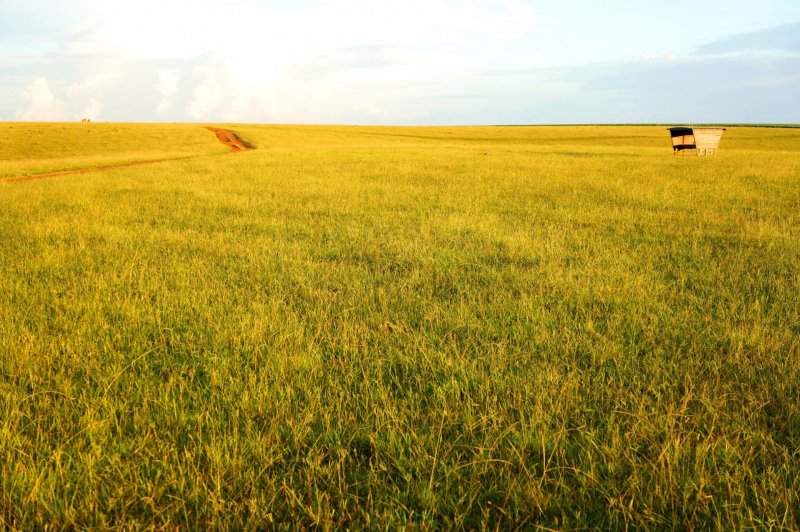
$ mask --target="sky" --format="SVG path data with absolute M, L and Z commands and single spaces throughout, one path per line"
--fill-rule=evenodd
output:
M 0 121 L 71 121 L 89 118 L 95 121 L 380 124 L 411 125 L 603 123 L 800 123 L 800 0 L 707 0 L 687 1 L 600 0 L 295 0 L 191 0 L 0 0 Z

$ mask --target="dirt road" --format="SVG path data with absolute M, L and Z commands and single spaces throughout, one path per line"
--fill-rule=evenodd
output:
M 0 178 L 0 183 L 8 183 L 30 181 L 100 171 L 111 169 L 144 165 L 165 162 L 191 159 L 208 156 L 209 155 L 192 155 L 131 162 L 114 164 L 43 173 L 25 176 L 20 176 L 4 178 Z M 233 131 L 211 127 L 205 127 L 215 134 L 219 142 L 230 148 L 230 153 L 251 150 L 255 148 L 244 141 Z
M 253 146 L 243 140 L 235 133 L 229 130 L 211 127 L 206 128 L 215 133 L 219 141 L 230 148 L 232 152 L 245 151 L 253 149 Z

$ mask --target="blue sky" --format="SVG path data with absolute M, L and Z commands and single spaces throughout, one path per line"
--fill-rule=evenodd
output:
M 756 5 L 737 0 L 703 0 L 688 2 L 480 0 L 304 0 L 292 2 L 241 0 L 226 1 L 0 0 L 0 120 L 57 120 L 162 121 L 383 124 L 496 124 L 662 122 L 674 123 L 731 122 L 800 123 L 800 2 L 796 0 L 762 0 Z

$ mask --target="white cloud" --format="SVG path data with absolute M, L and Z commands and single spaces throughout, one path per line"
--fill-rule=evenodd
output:
M 370 103 L 365 102 L 355 106 L 354 109 L 357 112 L 365 115 L 371 117 L 380 117 L 383 113 L 382 109 L 380 106 Z
M 67 89 L 68 104 L 71 109 L 76 109 L 81 108 L 80 117 L 95 120 L 99 119 L 104 108 L 104 103 L 105 91 L 119 81 L 120 76 L 116 74 L 104 73 L 92 75 L 81 82 L 74 83 Z
M 420 94 L 418 87 L 479 68 L 481 63 L 493 66 L 518 47 L 514 40 L 526 36 L 537 23 L 537 14 L 524 0 L 385 0 L 378 3 L 350 0 L 282 4 L 236 0 L 223 5 L 213 0 L 196 0 L 188 10 L 183 3 L 143 0 L 134 4 L 93 0 L 78 0 L 83 6 L 83 20 L 64 41 L 64 53 L 76 61 L 119 64 L 135 62 L 151 65 L 149 85 L 157 89 L 141 116 L 202 121 L 282 121 L 297 122 L 348 121 L 348 113 L 357 120 L 406 121 L 410 115 L 421 116 L 426 112 L 419 106 L 399 100 Z M 102 110 L 106 100 L 100 80 L 88 80 L 70 87 L 68 98 L 83 98 L 77 109 Z M 129 72 L 124 79 L 127 88 L 138 82 Z M 101 105 L 88 107 L 92 97 Z M 108 103 L 114 114 L 120 107 Z
M 25 37 L 12 42 L 14 54 L 1 57 L 0 114 L 23 116 L 52 116 L 78 120 L 86 114 L 117 120 L 172 120 L 316 123 L 481 123 L 546 121 L 599 119 L 596 110 L 628 98 L 632 84 L 645 83 L 650 68 L 684 70 L 708 55 L 737 54 L 744 50 L 797 55 L 797 24 L 730 37 L 733 32 L 758 30 L 774 23 L 775 16 L 790 21 L 800 17 L 771 8 L 756 10 L 730 9 L 730 0 L 700 2 L 689 19 L 662 5 L 641 5 L 632 0 L 613 0 L 607 5 L 589 1 L 550 3 L 527 0 L 303 0 L 297 3 L 272 0 L 115 1 L 83 0 L 56 2 L 44 11 L 23 0 L 4 0 L 9 4 L 19 3 L 16 32 L 34 17 L 41 16 L 40 37 L 49 43 L 45 51 L 32 50 Z M 796 88 L 793 70 L 762 78 L 751 64 L 752 95 L 765 93 L 762 86 Z M 584 78 L 601 71 L 615 72 L 628 64 L 618 86 L 600 96 Z M 535 102 L 570 101 L 558 114 Z M 747 107 L 742 96 L 728 97 L 729 108 Z M 662 86 L 672 78 L 664 76 L 661 85 L 648 90 L 670 93 Z M 782 96 L 786 109 L 794 109 L 791 98 Z M 640 107 L 641 120 L 649 120 L 648 110 Z M 33 76 L 47 78 L 33 87 Z M 703 39 L 720 42 L 699 46 Z
M 24 121 L 61 121 L 67 119 L 67 114 L 65 102 L 57 98 L 50 89 L 48 81 L 45 77 L 40 77 L 35 79 L 32 83 L 23 93 L 23 100 L 26 104 L 25 108 L 18 109 L 14 116 L 19 120 Z
M 157 115 L 163 115 L 172 108 L 174 97 L 178 90 L 181 78 L 178 73 L 170 69 L 163 68 L 159 70 L 158 79 L 156 86 L 156 90 L 160 93 L 161 99 L 156 109 Z
M 89 101 L 85 108 L 82 110 L 80 114 L 82 118 L 87 118 L 93 120 L 97 120 L 100 116 L 104 106 L 102 102 L 98 98 L 92 97 Z
M 226 102 L 230 100 L 231 96 L 231 90 L 227 83 L 223 74 L 216 69 L 204 68 L 204 80 L 193 91 L 192 96 L 192 100 L 187 107 L 186 111 L 189 116 L 198 121 L 218 116 L 221 112 Z
M 265 80 L 259 76 L 239 76 L 233 72 L 240 72 L 235 61 L 228 62 L 216 57 L 206 65 L 196 68 L 194 74 L 202 79 L 192 92 L 192 97 L 186 108 L 186 114 L 195 121 L 256 122 L 273 121 L 274 117 L 268 105 L 271 99 L 271 91 Z
M 25 103 L 24 107 L 18 109 L 15 114 L 17 119 L 25 121 L 61 121 L 88 118 L 94 120 L 99 119 L 104 108 L 103 98 L 106 88 L 112 86 L 120 77 L 116 75 L 104 74 L 90 76 L 80 82 L 75 82 L 67 88 L 65 97 L 60 97 L 51 89 L 49 80 L 44 77 L 35 78 L 23 93 L 22 98 Z
M 66 46 L 71 54 L 119 54 L 128 57 L 186 59 L 210 52 L 234 52 L 256 57 L 266 50 L 278 47 L 290 53 L 306 49 L 322 49 L 368 43 L 419 43 L 422 47 L 434 40 L 451 40 L 460 36 L 510 39 L 528 32 L 537 19 L 536 11 L 522 0 L 500 0 L 493 2 L 482 0 L 386 0 L 366 3 L 362 0 L 339 0 L 335 2 L 305 2 L 300 5 L 234 0 L 223 3 L 210 0 L 194 0 L 189 8 L 182 2 L 164 2 L 160 0 L 143 0 L 133 3 L 96 1 L 84 2 L 87 17 Z
M 102 96 L 105 89 L 109 87 L 120 78 L 114 74 L 95 74 L 87 78 L 81 82 L 71 84 L 67 91 L 68 98 L 76 98 L 98 96 Z

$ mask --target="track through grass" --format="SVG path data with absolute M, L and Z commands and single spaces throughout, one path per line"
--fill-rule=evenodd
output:
M 181 160 L 199 156 L 226 153 L 214 145 L 200 127 L 191 124 L 167 125 L 88 123 L 30 124 L 0 123 L 0 135 L 7 139 L 0 147 L 0 182 L 23 181 L 139 165 Z M 240 142 L 235 133 L 215 128 L 210 128 L 217 136 L 220 143 L 235 152 L 248 147 Z

